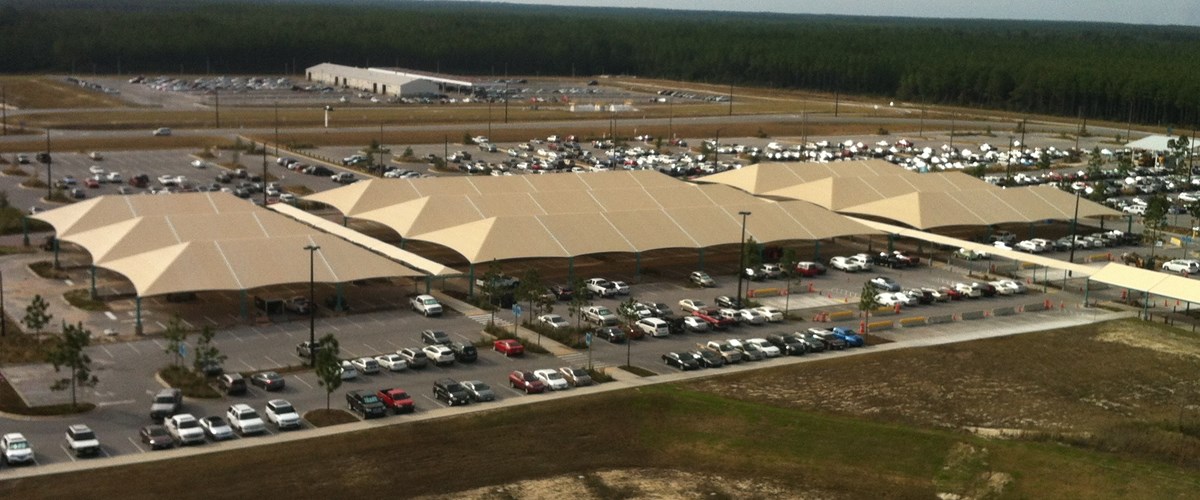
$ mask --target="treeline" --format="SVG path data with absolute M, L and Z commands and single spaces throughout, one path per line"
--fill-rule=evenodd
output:
M 279 73 L 326 62 L 363 66 L 398 66 L 421 70 L 480 75 L 572 75 L 617 74 L 877 95 L 909 101 L 977 106 L 1008 110 L 1182 126 L 1196 125 L 1200 104 L 1200 72 L 1195 61 L 1200 49 L 1200 28 L 1074 23 L 902 19 L 752 14 L 687 13 L 641 9 L 598 9 L 439 2 L 335 2 L 222 3 L 206 1 L 104 0 L 0 0 L 0 72 L 149 73 Z

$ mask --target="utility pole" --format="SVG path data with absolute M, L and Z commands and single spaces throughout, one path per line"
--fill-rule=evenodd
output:
M 668 132 L 668 143 L 669 145 L 674 138 L 673 131 L 673 97 L 668 97 L 667 99 L 669 111 Z
M 268 167 L 267 160 L 267 145 L 265 140 L 262 147 L 262 178 L 263 206 L 267 206 L 267 171 Z
M 743 300 L 742 291 L 742 284 L 745 273 L 745 245 L 746 239 L 745 235 L 746 231 L 746 219 L 752 213 L 748 211 L 739 211 L 738 213 L 742 218 L 739 262 L 738 277 L 737 300 L 739 305 L 741 305 Z
M 315 292 L 315 253 L 321 248 L 313 243 L 304 247 L 304 250 L 310 251 L 310 286 L 309 309 L 310 342 L 309 347 L 310 367 L 315 367 L 316 358 L 315 339 L 315 317 L 316 313 Z
M 0 113 L 2 113 L 3 131 L 3 135 L 7 136 L 7 112 L 6 91 L 5 87 L 0 86 Z
M 214 89 L 215 107 L 215 114 L 216 128 L 220 128 L 219 100 L 219 89 Z
M 53 197 L 52 163 L 50 136 L 51 131 L 48 127 L 46 130 L 46 149 L 47 171 L 47 201 L 51 200 Z
M 733 111 L 734 91 L 734 87 L 733 83 L 730 83 L 729 98 L 729 104 L 728 115 L 732 117 Z

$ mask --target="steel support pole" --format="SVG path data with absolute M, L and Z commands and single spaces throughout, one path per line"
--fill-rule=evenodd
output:
M 141 297 L 138 295 L 135 299 L 135 334 L 140 335 L 143 333 L 142 312 L 141 301 Z
M 93 301 L 97 298 L 96 287 L 96 267 L 93 263 L 90 268 L 90 297 Z

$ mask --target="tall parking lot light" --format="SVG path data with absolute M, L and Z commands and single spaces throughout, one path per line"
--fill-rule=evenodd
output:
M 1074 262 L 1074 258 L 1076 243 L 1075 241 L 1079 206 L 1080 192 L 1083 190 L 1075 190 L 1075 199 L 1074 214 L 1071 223 L 1071 242 L 1068 262 L 1072 263 Z M 1068 270 L 1068 275 L 1072 274 L 1070 270 Z
M 324 107 L 324 128 L 329 128 L 329 117 L 334 108 L 328 105 Z
M 52 164 L 50 136 L 50 129 L 46 128 L 46 153 L 47 175 L 47 185 L 48 183 L 47 192 L 47 200 L 50 201 L 53 197 Z
M 737 299 L 740 305 L 743 299 L 742 294 L 742 284 L 745 267 L 746 218 L 752 213 L 748 211 L 739 211 L 738 214 L 742 217 L 741 238 L 740 243 L 739 268 L 737 271 L 738 278 Z
M 315 367 L 316 356 L 315 355 L 315 316 L 316 312 L 315 293 L 315 276 L 314 271 L 315 253 L 321 248 L 313 243 L 304 247 L 304 250 L 310 251 L 310 302 L 309 307 L 310 325 L 310 339 L 309 348 L 310 366 Z

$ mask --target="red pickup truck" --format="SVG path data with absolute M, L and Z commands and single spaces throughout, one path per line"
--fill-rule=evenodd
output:
M 414 401 L 408 393 L 402 389 L 397 388 L 379 390 L 377 393 L 378 398 L 384 403 L 385 407 L 389 408 L 395 413 L 412 413 L 415 409 Z
M 737 323 L 735 320 L 721 316 L 717 309 L 706 309 L 704 310 L 697 310 L 692 312 L 692 315 L 697 317 L 709 324 L 712 329 L 717 330 L 723 330 Z

